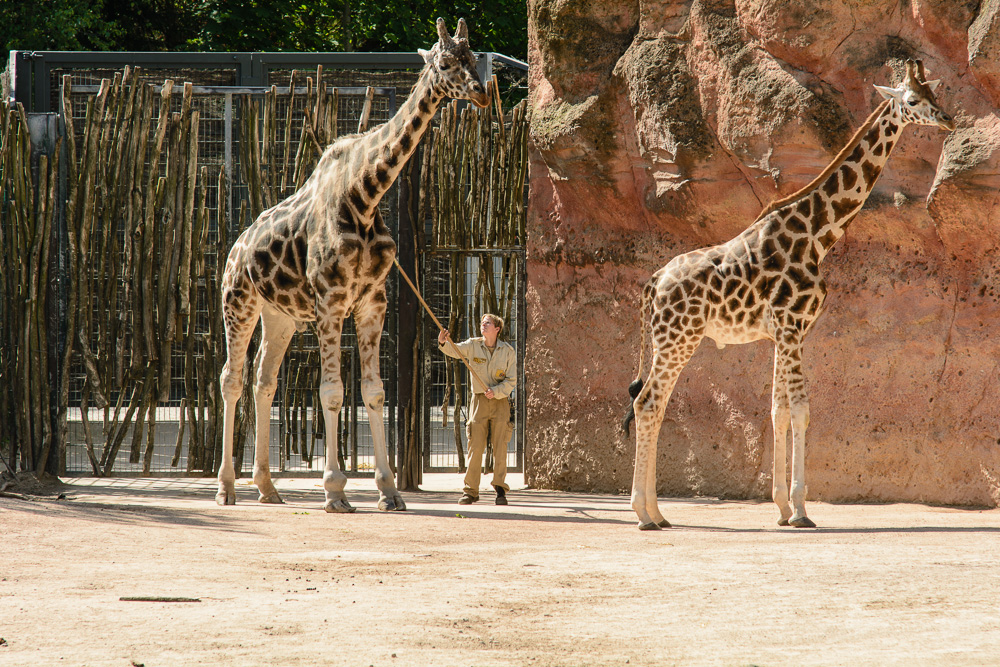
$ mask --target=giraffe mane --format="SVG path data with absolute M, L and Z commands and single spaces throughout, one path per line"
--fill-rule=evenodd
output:
M 756 218 L 755 222 L 778 209 L 801 198 L 815 190 L 824 180 L 828 178 L 854 148 L 864 135 L 874 124 L 876 120 L 889 104 L 889 100 L 883 100 L 881 104 L 876 108 L 854 134 L 850 140 L 820 174 L 804 187 L 789 195 L 773 201 L 766 206 Z

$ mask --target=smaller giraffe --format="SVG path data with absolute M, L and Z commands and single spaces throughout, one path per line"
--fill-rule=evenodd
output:
M 704 337 L 712 338 L 719 347 L 768 339 L 776 343 L 771 405 L 774 442 L 772 497 L 780 511 L 779 525 L 814 527 L 805 510 L 805 434 L 810 415 L 802 364 L 803 340 L 822 311 L 826 290 L 819 264 L 862 208 L 906 124 L 934 125 L 951 132 L 956 125 L 938 105 L 932 93 L 940 81 L 926 81 L 922 62 L 907 61 L 904 81 L 896 88 L 875 86 L 884 99 L 827 168 L 807 186 L 791 195 L 771 203 L 745 231 L 729 242 L 679 255 L 654 274 L 642 289 L 639 374 L 628 389 L 634 401 L 622 425 L 626 431 L 633 417 L 637 423 L 636 450 L 631 505 L 639 517 L 639 528 L 645 531 L 670 526 L 657 506 L 655 465 L 657 441 L 666 406 L 679 375 Z M 786 442 L 789 423 L 792 430 L 791 492 L 786 481 Z M 647 336 L 652 340 L 651 365 L 646 383 L 642 380 Z
M 444 98 L 468 99 L 481 108 L 490 105 L 490 98 L 478 74 L 464 19 L 459 21 L 455 37 L 449 36 L 443 19 L 437 19 L 438 40 L 429 51 L 418 50 L 426 64 L 406 101 L 390 121 L 366 133 L 344 137 L 327 147 L 308 181 L 288 199 L 265 211 L 240 236 L 229 254 L 222 280 L 222 305 L 228 355 L 220 380 L 224 404 L 223 449 L 216 499 L 220 505 L 235 504 L 235 472 L 233 462 L 233 439 L 236 404 L 242 392 L 245 354 L 258 320 L 262 322 L 261 344 L 255 362 L 254 400 L 257 414 L 253 479 L 262 503 L 282 503 L 271 479 L 268 452 L 272 401 L 276 390 L 278 370 L 293 333 L 305 322 L 315 322 L 321 357 L 321 381 L 318 394 L 325 418 L 326 459 L 323 479 L 327 512 L 354 512 L 344 493 L 347 478 L 337 465 L 338 420 L 345 395 L 340 369 L 341 335 L 345 318 L 353 315 L 361 364 L 361 394 L 368 414 L 375 456 L 375 478 L 381 511 L 406 509 L 395 485 L 385 443 L 384 390 L 379 367 L 380 342 L 387 305 L 385 281 L 395 258 L 396 245 L 379 211 L 379 203 L 417 147 Z

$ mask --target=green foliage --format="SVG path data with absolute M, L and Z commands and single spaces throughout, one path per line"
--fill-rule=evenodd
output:
M 118 37 L 116 26 L 104 19 L 102 0 L 40 0 L 36 2 L 8 1 L 0 3 L 0 46 L 4 55 L 10 50 L 105 50 L 114 48 Z
M 403 11 L 398 3 L 358 0 L 352 4 L 352 30 L 357 51 L 412 51 L 430 46 L 437 38 L 435 23 L 437 17 L 444 18 L 451 33 L 455 30 L 459 18 L 465 18 L 469 28 L 470 44 L 475 51 L 494 51 L 524 60 L 527 56 L 527 13 L 526 0 L 498 0 L 489 3 L 466 0 L 410 0 Z
M 116 25 L 119 37 L 112 48 L 123 51 L 164 51 L 187 50 L 188 37 L 197 31 L 200 25 L 199 13 L 201 2 L 197 0 L 103 0 L 105 20 Z
M 238 3 L 225 0 L 203 0 L 199 12 L 203 27 L 199 33 L 190 37 L 188 43 L 190 50 L 215 51 L 337 51 L 348 50 L 342 27 L 343 2 L 339 0 L 252 0 Z
M 51 0 L 22 1 L 0 0 L 0 41 L 5 54 L 7 50 L 238 51 L 411 51 L 428 47 L 437 39 L 435 19 L 442 16 L 453 33 L 459 18 L 465 18 L 470 29 L 470 43 L 475 50 L 499 52 L 524 60 L 527 54 L 527 0 L 496 0 L 488 3 L 475 0 L 255 0 Z

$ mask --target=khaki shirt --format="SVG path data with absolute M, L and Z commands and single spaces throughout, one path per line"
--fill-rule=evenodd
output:
M 438 348 L 447 356 L 455 358 L 464 357 L 478 376 L 489 383 L 495 398 L 509 397 L 514 391 L 516 384 L 516 353 L 513 347 L 508 343 L 498 340 L 495 349 L 491 354 L 481 336 L 454 344 L 462 355 L 456 354 L 453 347 L 447 341 Z M 485 393 L 486 388 L 473 378 L 472 385 L 474 393 L 479 394 Z

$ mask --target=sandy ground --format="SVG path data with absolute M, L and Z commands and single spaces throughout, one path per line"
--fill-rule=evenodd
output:
M 0 665 L 158 665 L 547 665 L 999 665 L 1000 654 L 1000 512 L 904 505 L 809 505 L 819 529 L 778 529 L 772 504 L 683 498 L 660 500 L 675 529 L 647 533 L 638 531 L 626 497 L 523 490 L 515 477 L 509 507 L 495 507 L 490 493 L 474 506 L 455 505 L 460 488 L 459 475 L 429 475 L 422 493 L 407 493 L 408 512 L 380 514 L 372 480 L 351 480 L 347 488 L 357 514 L 326 515 L 318 479 L 280 479 L 276 483 L 288 504 L 262 507 L 247 480 L 238 480 L 239 505 L 216 507 L 212 479 L 70 479 L 63 499 L 0 499 Z M 191 602 L 127 601 L 129 597 L 192 598 Z

